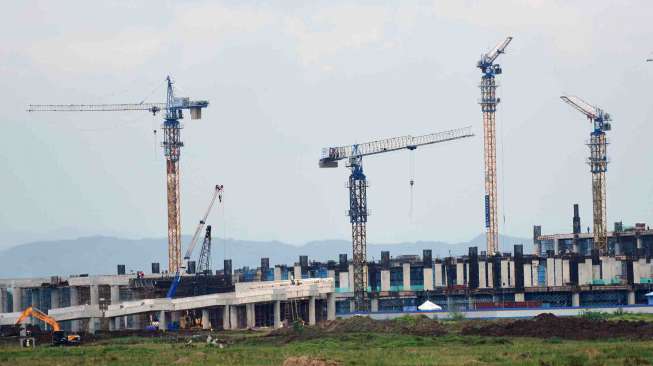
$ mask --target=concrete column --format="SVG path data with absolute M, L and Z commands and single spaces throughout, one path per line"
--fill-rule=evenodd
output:
M 509 276 L 508 274 L 509 272 L 508 260 L 501 260 L 500 265 L 501 282 L 500 285 L 505 288 L 510 287 Z
M 274 303 L 274 328 L 276 329 L 281 328 L 281 302 L 277 299 Z
M 78 306 L 79 304 L 79 291 L 78 287 L 74 286 L 69 287 L 70 296 L 70 306 Z M 72 320 L 71 323 L 71 330 L 74 334 L 80 332 L 80 327 L 79 320 Z
M 554 254 L 557 255 L 559 254 L 559 239 L 554 238 L 553 241 L 553 246 Z
M 532 280 L 532 274 L 531 270 L 532 266 L 531 263 L 524 263 L 523 266 L 523 270 L 524 282 L 523 280 L 524 287 L 533 287 Z
M 249 303 L 251 304 L 246 304 L 246 311 L 247 327 L 250 328 L 254 328 L 255 326 L 255 304 L 253 303 Z
M 143 314 L 136 314 L 132 315 L 132 325 L 133 329 L 143 329 Z
M 0 313 L 4 313 L 8 312 L 7 309 L 7 289 L 5 288 L 0 288 Z
M 634 291 L 630 291 L 629 290 L 627 299 L 628 305 L 634 305 L 636 302 L 635 292 Z
M 231 329 L 230 322 L 230 307 L 229 305 L 225 305 L 223 308 L 223 328 L 224 330 L 228 330 Z
M 202 324 L 202 328 L 206 330 L 209 329 L 213 328 L 212 327 L 210 320 L 209 310 L 207 309 L 202 309 L 202 321 L 201 319 Z
M 354 271 L 353 264 L 350 264 L 348 267 L 348 282 L 350 290 L 351 291 L 353 292 L 354 290 Z
M 295 265 L 294 268 L 294 276 L 295 280 L 300 280 L 302 279 L 302 275 L 301 266 L 297 265 Z
M 327 296 L 327 320 L 335 320 L 336 318 L 336 308 L 335 293 L 328 293 Z
M 464 263 L 460 262 L 461 263 L 456 263 L 456 285 L 464 285 L 465 283 L 464 278 L 465 280 L 464 273 L 465 269 L 464 268 Z
M 374 298 L 370 300 L 371 306 L 370 305 L 371 312 L 378 312 L 378 299 L 376 298 Z
M 111 285 L 110 288 L 110 296 L 111 300 L 110 302 L 112 305 L 121 303 L 120 302 L 120 297 L 119 286 L 117 285 Z
M 342 289 L 348 289 L 348 291 L 353 291 L 353 288 L 351 288 L 349 280 L 349 273 L 347 272 L 340 272 L 339 275 L 339 288 Z
M 275 266 L 274 269 L 274 281 L 281 281 L 281 268 L 277 266 Z
M 239 329 L 238 314 L 238 310 L 239 310 L 237 306 L 230 306 L 230 325 L 232 330 L 236 330 Z
M 171 312 L 170 313 L 170 320 L 171 324 L 177 323 L 177 325 L 180 325 L 180 312 L 178 311 L 173 311 Z
M 404 263 L 402 264 L 403 276 L 403 290 L 405 291 L 409 291 L 411 290 L 411 286 L 410 263 Z
M 381 270 L 381 291 L 390 291 L 390 271 L 388 270 Z
M 309 325 L 315 325 L 316 323 L 316 300 L 314 296 L 310 296 L 312 297 L 309 297 Z
M 99 286 L 97 285 L 91 285 L 90 288 L 90 304 L 93 305 L 99 305 Z
M 429 267 L 425 267 L 424 269 L 423 267 L 423 278 L 424 276 L 423 286 L 425 291 L 431 291 L 434 289 L 433 282 L 433 268 Z
M 562 259 L 557 257 L 554 261 L 555 265 L 555 285 L 558 286 L 562 286 L 563 284 L 563 276 Z
M 518 302 L 524 302 L 525 300 L 525 294 L 523 293 L 515 293 L 515 301 Z
M 563 261 L 562 259 L 562 285 L 565 285 L 571 282 L 570 263 L 568 259 L 564 259 Z
M 487 286 L 488 288 L 492 288 L 494 287 L 493 276 L 493 267 L 492 262 L 487 262 Z
M 579 307 L 580 305 L 580 294 L 578 293 L 572 293 L 572 306 L 575 307 Z
M 435 263 L 434 267 L 435 275 L 434 274 L 435 280 L 435 287 L 442 287 L 444 286 L 443 282 L 442 273 L 442 264 L 440 263 Z
M 636 236 L 636 245 L 637 249 L 641 249 L 643 245 L 642 244 L 642 238 L 639 234 L 637 235 Z
M 546 286 L 555 286 L 555 264 L 554 258 L 547 258 L 546 261 L 546 265 L 547 263 L 546 270 L 546 277 L 547 281 Z
M 31 306 L 36 308 L 40 308 L 40 290 L 37 288 L 32 288 L 30 289 L 31 295 Z M 31 317 L 31 324 L 34 325 L 38 324 L 40 322 L 35 317 Z
M 335 271 L 336 270 L 331 269 L 327 270 L 327 278 L 332 278 L 335 282 L 336 275 Z
M 95 333 L 97 327 L 96 326 L 96 318 L 90 318 L 88 321 L 88 333 L 93 334 Z
M 62 291 L 58 288 L 51 288 L 50 292 L 51 302 L 50 307 L 51 309 L 55 309 L 60 307 L 60 291 Z
M 159 324 L 159 330 L 164 331 L 168 330 L 167 329 L 166 312 L 162 310 L 162 311 L 159 312 L 159 318 L 158 316 Z
M 486 262 L 482 261 L 479 261 L 478 264 L 479 288 L 485 288 L 487 287 L 486 274 Z

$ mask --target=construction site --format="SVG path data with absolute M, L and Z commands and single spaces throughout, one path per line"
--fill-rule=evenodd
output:
M 315 170 L 346 168 L 346 201 L 346 217 L 351 227 L 351 252 L 333 252 L 328 260 L 300 255 L 294 263 L 272 263 L 268 257 L 261 257 L 259 266 L 235 268 L 231 259 L 215 263 L 217 223 L 212 222 L 211 212 L 222 204 L 230 189 L 216 182 L 206 200 L 208 204 L 191 230 L 182 229 L 180 185 L 186 177 L 181 168 L 184 146 L 195 142 L 182 139 L 183 119 L 200 120 L 212 101 L 180 97 L 173 77 L 165 78 L 165 100 L 157 103 L 93 104 L 28 104 L 25 111 L 35 118 L 53 112 L 63 119 L 70 113 L 152 113 L 161 123 L 159 128 L 163 153 L 167 216 L 167 247 L 156 249 L 167 253 L 167 264 L 148 259 L 150 269 L 130 273 L 124 263 L 113 263 L 115 273 L 53 273 L 48 276 L 0 278 L 0 346 L 20 340 L 21 348 L 34 348 L 46 343 L 77 346 L 125 336 L 150 337 L 185 337 L 183 342 L 208 335 L 207 343 L 222 346 L 248 343 L 239 337 L 246 332 L 262 332 L 285 345 L 293 340 L 313 342 L 328 334 L 339 337 L 361 331 L 379 334 L 397 334 L 445 339 L 449 336 L 557 338 L 568 340 L 605 340 L 613 336 L 653 341 L 653 328 L 648 321 L 631 323 L 589 322 L 587 314 L 611 314 L 645 316 L 653 313 L 653 233 L 644 217 L 638 222 L 608 222 L 608 135 L 613 128 L 611 113 L 570 93 L 555 96 L 559 109 L 570 109 L 570 123 L 588 123 L 587 156 L 574 156 L 589 165 L 587 181 L 570 183 L 583 186 L 592 204 L 591 209 L 568 201 L 568 211 L 546 213 L 568 218 L 568 233 L 550 233 L 533 218 L 531 243 L 515 242 L 500 248 L 501 199 L 500 181 L 497 154 L 497 109 L 511 107 L 499 97 L 499 78 L 506 71 L 499 63 L 508 58 L 513 36 L 507 36 L 477 60 L 478 82 L 480 116 L 471 126 L 381 139 L 372 134 L 367 142 L 339 146 L 315 147 Z M 484 193 L 473 215 L 484 217 L 485 245 L 464 247 L 465 255 L 434 256 L 432 249 L 410 254 L 382 251 L 378 260 L 368 258 L 368 180 L 363 161 L 404 153 L 413 154 L 436 144 L 446 151 L 450 144 L 465 144 L 471 137 L 483 138 L 483 182 Z M 581 222 L 581 209 L 591 213 L 592 223 Z M 183 242 L 182 232 L 192 232 L 190 242 Z M 461 319 L 469 320 L 462 326 L 446 325 Z

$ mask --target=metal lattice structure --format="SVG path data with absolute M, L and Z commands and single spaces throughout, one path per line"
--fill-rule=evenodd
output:
M 483 117 L 484 137 L 485 186 L 485 194 L 484 199 L 487 255 L 493 255 L 499 251 L 498 215 L 497 180 L 496 145 L 496 107 L 500 100 L 496 96 L 496 86 L 495 76 L 503 73 L 500 65 L 494 63 L 500 54 L 504 53 L 506 48 L 513 38 L 508 36 L 503 42 L 499 44 L 491 51 L 486 54 L 482 55 L 476 66 L 481 69 L 482 75 L 480 87 L 481 91 L 481 96 L 480 103 Z
M 204 240 L 201 249 L 198 262 L 198 273 L 206 274 L 210 274 L 212 272 L 211 267 L 211 225 L 207 225 Z
M 191 119 L 201 119 L 201 109 L 208 107 L 208 100 L 193 101 L 188 98 L 174 97 L 173 81 L 167 76 L 167 92 L 166 103 L 103 104 L 67 104 L 57 105 L 53 104 L 41 105 L 32 104 L 27 107 L 27 112 L 73 112 L 134 111 L 148 111 L 154 114 L 165 109 L 165 119 L 163 124 L 164 138 L 162 144 L 166 161 L 167 202 L 168 206 L 168 255 L 169 259 L 168 268 L 169 272 L 178 273 L 182 265 L 181 246 L 180 200 L 179 187 L 180 176 L 179 165 L 180 152 L 183 144 L 179 135 L 183 125 L 178 121 L 183 118 L 182 110 L 186 109 L 190 110 Z
M 447 131 L 415 137 L 409 136 L 398 137 L 359 144 L 327 148 L 323 149 L 319 164 L 320 168 L 329 168 L 338 167 L 338 160 L 347 159 L 347 166 L 351 171 L 348 183 L 349 195 L 349 207 L 348 214 L 352 228 L 352 250 L 354 299 L 356 311 L 368 311 L 367 285 L 368 281 L 366 250 L 366 226 L 369 213 L 367 206 L 367 180 L 363 170 L 362 157 L 364 156 L 405 149 L 413 150 L 420 146 L 444 142 L 473 136 L 471 126 Z
M 580 98 L 575 96 L 561 96 L 562 100 L 584 114 L 594 126 L 587 144 L 590 150 L 590 156 L 587 162 L 590 167 L 590 171 L 592 175 L 593 230 L 593 246 L 602 254 L 607 254 L 607 222 L 606 189 L 606 174 L 608 161 L 607 154 L 607 147 L 608 143 L 605 132 L 611 130 L 611 117 L 608 113 L 597 107 L 593 106 Z

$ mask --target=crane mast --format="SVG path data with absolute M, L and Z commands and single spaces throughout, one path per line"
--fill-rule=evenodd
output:
M 211 225 L 207 225 L 205 235 L 201 249 L 198 262 L 198 273 L 205 274 L 211 274 L 211 258 L 210 260 L 211 254 Z
M 366 227 L 368 217 L 367 202 L 367 180 L 363 170 L 362 158 L 365 156 L 404 149 L 413 150 L 420 146 L 444 142 L 473 136 L 470 127 L 451 130 L 417 137 L 407 136 L 397 137 L 360 144 L 326 148 L 322 150 L 322 156 L 319 162 L 319 168 L 333 168 L 338 166 L 338 160 L 347 159 L 346 165 L 351 171 L 347 186 L 349 190 L 349 209 L 347 213 L 349 217 L 352 230 L 352 252 L 354 300 L 356 310 L 363 312 L 368 310 L 367 285 Z
M 477 64 L 477 68 L 481 69 L 482 75 L 480 87 L 481 95 L 480 103 L 483 117 L 484 137 L 485 186 L 485 194 L 484 199 L 487 255 L 493 255 L 499 251 L 498 215 L 498 211 L 496 159 L 496 107 L 500 100 L 496 96 L 496 86 L 495 76 L 503 73 L 500 65 L 494 63 L 500 54 L 505 53 L 505 49 L 511 41 L 513 37 L 507 37 L 504 41 L 499 44 L 491 51 L 486 54 L 482 55 Z
M 587 144 L 590 150 L 590 156 L 587 162 L 590 167 L 590 171 L 592 175 L 593 230 L 593 239 L 594 249 L 598 250 L 600 254 L 604 255 L 608 253 L 607 238 L 607 233 L 606 176 L 608 160 L 607 155 L 607 147 L 608 143 L 605 132 L 611 130 L 611 115 L 599 108 L 595 107 L 578 97 L 574 96 L 561 96 L 562 100 L 580 112 L 584 114 L 593 125 L 593 129 L 590 134 L 590 138 Z
M 29 104 L 27 110 L 29 112 L 41 112 L 45 111 L 58 112 L 72 112 L 129 111 L 149 111 L 155 115 L 160 111 L 165 110 L 165 118 L 162 126 L 164 133 L 162 145 L 166 162 L 167 205 L 168 209 L 168 271 L 177 274 L 182 266 L 181 245 L 180 196 L 180 176 L 179 161 L 182 144 L 180 133 L 183 125 L 178 121 L 184 117 L 182 111 L 187 108 L 190 112 L 191 119 L 201 119 L 201 108 L 206 108 L 209 103 L 205 100 L 195 101 L 185 97 L 175 97 L 173 83 L 169 75 L 166 79 L 167 89 L 165 103 L 104 104 L 64 104 L 60 105 L 48 104 Z

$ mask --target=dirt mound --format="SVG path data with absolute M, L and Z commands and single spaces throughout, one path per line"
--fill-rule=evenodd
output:
M 343 364 L 338 361 L 322 359 L 320 358 L 313 358 L 305 356 L 299 357 L 289 357 L 284 361 L 283 366 L 339 366 Z
M 466 335 L 497 336 L 506 336 L 575 339 L 579 340 L 586 339 L 624 338 L 631 339 L 653 339 L 653 323 L 641 321 L 623 321 L 593 320 L 580 317 L 558 317 L 548 312 L 527 320 L 505 321 L 494 322 L 489 324 L 485 323 L 480 325 L 471 323 L 463 328 L 461 334 Z
M 437 321 L 422 315 L 423 316 L 406 316 L 390 320 L 375 320 L 365 316 L 356 316 L 349 318 L 323 322 L 315 326 L 296 328 L 292 327 L 277 329 L 270 334 L 273 336 L 278 335 L 295 337 L 300 338 L 313 338 L 325 335 L 336 335 L 350 333 L 369 333 L 400 334 L 426 336 L 439 336 L 447 333 L 444 327 Z

